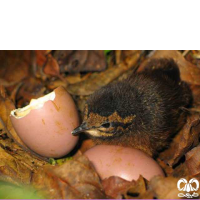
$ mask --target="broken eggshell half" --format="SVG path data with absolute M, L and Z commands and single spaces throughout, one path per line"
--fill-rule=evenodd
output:
M 97 145 L 86 151 L 84 154 L 91 162 L 102 180 L 111 176 L 118 176 L 128 181 L 137 180 L 139 177 L 141 175 L 148 180 L 157 175 L 164 176 L 164 174 L 161 168 L 154 159 L 149 156 L 143 152 L 139 150 L 131 148 L 112 145 Z
M 28 106 L 11 111 L 11 120 L 12 124 L 18 135 L 28 148 L 40 155 L 46 157 L 51 157 L 56 158 L 61 157 L 69 153 L 75 146 L 77 144 L 78 138 L 71 135 L 71 131 L 79 125 L 79 118 L 77 110 L 74 102 L 72 98 L 64 88 L 65 87 L 58 87 L 52 92 L 44 96 L 37 99 L 32 99 Z

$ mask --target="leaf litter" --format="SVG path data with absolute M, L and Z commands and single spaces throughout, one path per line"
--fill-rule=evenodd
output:
M 183 197 L 178 197 L 177 182 L 180 178 L 184 178 L 188 180 L 195 177 L 200 181 L 200 157 L 199 155 L 200 119 L 199 115 L 200 111 L 200 82 L 199 51 L 150 51 L 112 51 L 107 51 L 0 51 L 0 129 L 0 191 L 7 183 L 18 187 L 26 185 L 30 186 L 45 198 L 68 198 L 72 199 L 79 198 L 91 199 L 106 198 L 114 198 L 137 199 L 146 198 L 150 199 L 155 198 L 168 198 L 175 199 Z M 182 80 L 188 83 L 193 93 L 193 108 L 188 109 L 189 115 L 184 126 L 175 136 L 168 147 L 157 157 L 157 161 L 164 171 L 167 177 L 155 177 L 148 181 L 141 176 L 137 181 L 127 181 L 118 177 L 111 177 L 101 181 L 90 162 L 82 153 L 94 145 L 91 140 L 85 137 L 81 138 L 81 144 L 77 153 L 68 159 L 53 162 L 55 165 L 50 164 L 49 160 L 39 156 L 26 147 L 17 135 L 11 124 L 9 116 L 11 110 L 27 105 L 31 99 L 40 97 L 50 92 L 60 85 L 64 86 L 72 95 L 76 103 L 81 116 L 82 116 L 85 102 L 90 94 L 111 82 L 125 78 L 133 71 L 139 71 L 143 70 L 144 65 L 151 58 L 164 58 L 162 57 L 172 58 L 176 61 L 179 67 Z

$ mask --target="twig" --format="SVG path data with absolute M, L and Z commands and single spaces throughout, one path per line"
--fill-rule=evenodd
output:
M 182 54 L 183 58 L 184 57 L 191 51 L 189 50 L 185 50 Z

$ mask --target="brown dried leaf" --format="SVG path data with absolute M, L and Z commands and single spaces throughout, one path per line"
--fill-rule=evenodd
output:
M 0 95 L 0 116 L 2 120 L 3 120 L 8 129 L 10 129 L 11 125 L 12 126 L 10 121 L 9 119 L 10 111 L 14 109 L 15 107 L 11 101 L 7 98 L 5 98 Z M 0 124 L 0 129 L 4 129 L 4 128 L 3 124 Z
M 2 97 L 0 94 L 0 109 L 1 107 L 0 112 L 0 130 L 2 130 L 8 134 L 8 136 L 15 138 L 15 139 L 19 144 L 24 145 L 24 144 L 18 136 L 13 127 L 10 119 L 10 114 L 11 110 L 15 109 L 15 107 L 13 103 L 7 98 L 9 97 Z M 11 135 L 9 134 L 10 132 L 11 134 Z
M 178 165 L 174 168 L 173 168 L 160 159 L 158 157 L 157 161 L 162 168 L 165 173 L 167 176 L 171 176 L 179 178 L 181 178 L 189 175 L 189 173 L 186 165 L 185 162 Z
M 148 199 L 153 198 L 153 193 L 151 191 L 147 191 L 147 180 L 145 180 L 141 175 L 137 181 L 136 181 L 135 185 L 131 185 L 130 189 L 127 192 L 126 196 L 125 196 L 126 198 L 143 199 Z
M 121 75 L 135 65 L 139 59 L 141 51 L 135 51 L 135 53 L 133 56 L 129 57 L 123 62 L 117 66 L 111 67 L 109 68 L 105 71 L 98 73 L 94 73 L 87 79 L 76 84 L 70 85 L 67 88 L 67 89 L 71 94 L 76 95 L 88 95 L 92 94 L 95 90 L 99 89 L 104 86 L 106 85 Z
M 173 173 L 169 174 L 174 177 L 180 178 L 185 177 L 190 175 L 190 174 L 187 167 L 185 162 L 184 162 L 180 164 L 171 172 Z
M 47 60 L 45 65 L 43 69 L 45 74 L 53 76 L 58 76 L 59 78 L 60 74 L 60 69 L 58 64 L 55 58 L 52 58 L 54 57 L 50 54 L 47 55 Z
M 48 77 L 51 76 L 62 78 L 60 75 L 60 70 L 59 66 L 57 62 L 54 58 L 51 53 L 51 50 L 34 50 L 36 51 L 32 51 L 32 63 L 31 61 L 32 69 L 32 74 L 36 77 L 44 81 L 47 80 Z
M 102 183 L 104 190 L 106 194 L 107 195 L 112 198 L 121 199 L 123 198 L 128 199 L 148 199 L 153 198 L 153 194 L 152 191 L 147 191 L 147 182 L 141 175 L 137 181 L 128 181 L 121 178 L 119 177 L 113 176 L 103 180 Z
M 35 51 L 36 58 L 36 62 L 37 66 L 42 67 L 45 63 L 47 59 L 46 56 L 49 52 L 48 50 L 35 50 L 34 53 Z
M 1 95 L 4 99 L 7 95 L 7 93 L 5 87 L 6 86 L 0 85 L 0 97 Z
M 121 52 L 122 56 L 122 60 L 126 59 L 126 58 L 134 55 L 135 54 L 135 50 L 122 50 Z
M 101 50 L 94 50 L 88 51 L 90 50 L 85 50 L 67 51 L 62 50 L 60 51 L 56 51 L 54 55 L 59 64 L 61 72 L 65 72 L 76 73 L 80 72 L 97 71 L 101 71 L 105 70 L 106 66 L 106 59 L 103 51 Z
M 200 69 L 198 68 L 194 65 L 186 60 L 179 51 L 173 50 L 157 50 L 159 51 L 155 51 L 153 55 L 143 63 L 142 64 L 140 67 L 139 71 L 141 71 L 145 66 L 148 61 L 153 58 L 173 58 L 178 65 L 180 70 L 181 79 L 186 82 L 190 84 L 196 85 L 200 85 Z
M 31 59 L 31 51 L 0 51 L 0 74 L 1 84 L 7 86 L 10 84 L 12 85 L 19 82 L 23 79 L 28 76 L 29 72 L 29 67 Z
M 49 81 L 48 88 L 49 90 L 53 90 L 58 87 L 61 86 L 66 87 L 66 83 L 63 81 L 59 79 L 60 80 L 57 79 L 55 80 L 54 80 L 50 82 Z
M 177 188 L 177 183 L 179 179 L 178 178 L 170 177 L 166 177 L 156 176 L 150 180 L 150 184 L 149 185 L 150 189 L 154 194 L 155 197 L 159 199 L 179 199 L 178 195 L 179 191 Z
M 193 147 L 197 146 L 199 144 L 200 126 L 200 118 L 199 114 L 194 114 L 190 116 L 188 116 L 186 124 L 184 126 L 175 137 L 172 142 L 169 149 L 166 150 L 160 154 L 159 158 L 162 160 L 163 160 L 171 166 L 175 165 L 180 159 L 186 153 Z
M 33 185 L 38 189 L 44 192 L 48 197 L 56 199 L 68 199 L 87 198 L 92 199 L 105 198 L 100 181 L 98 176 L 91 165 L 88 159 L 84 156 L 81 156 L 68 161 L 64 164 L 60 166 L 52 167 L 54 166 L 44 168 L 43 170 L 40 170 L 40 172 L 33 175 L 32 180 Z
M 166 175 L 171 175 L 173 172 L 173 168 L 170 166 L 165 162 L 159 158 L 157 158 L 157 161 L 158 163 L 161 167 Z
M 119 65 L 121 61 L 126 60 L 127 57 L 131 57 L 135 55 L 134 54 L 138 51 L 134 50 L 116 50 L 114 51 L 115 55 L 115 61 L 116 65 Z
M 1 85 L 7 87 L 12 86 L 18 83 L 18 79 L 17 81 L 10 81 L 12 82 L 4 80 L 3 78 L 0 78 L 0 81 Z
M 117 65 L 120 64 L 122 55 L 122 50 L 115 50 L 115 62 Z
M 185 162 L 188 169 L 190 175 L 193 176 L 199 176 L 200 174 L 200 152 L 199 154 L 200 150 L 200 145 L 198 145 L 198 146 L 194 148 L 186 154 L 186 162 Z
M 16 106 L 21 108 L 29 104 L 31 100 L 32 99 L 36 99 L 40 97 L 45 95 L 46 89 L 43 82 L 40 82 L 42 81 L 33 77 L 30 77 L 26 79 L 22 82 L 22 86 L 19 89 L 16 95 Z
M 125 180 L 119 177 L 113 176 L 103 180 L 102 183 L 104 190 L 107 196 L 108 196 L 112 198 L 118 199 L 122 199 L 122 197 L 126 194 L 128 189 L 136 184 L 135 181 L 130 182 L 130 181 Z
M 145 191 L 147 192 L 142 193 L 136 198 L 134 198 L 130 196 L 129 199 L 155 199 L 153 192 L 149 190 Z
M 88 76 L 86 75 L 82 78 L 80 74 L 81 73 L 76 73 L 78 74 L 69 74 L 68 77 L 67 75 L 65 79 L 68 84 L 74 84 L 79 82 L 85 79 L 84 78 L 84 77 Z
M 13 140 L 9 138 L 6 138 L 0 137 L 0 145 L 5 151 L 5 152 L 9 154 L 14 158 L 19 161 L 27 167 L 27 168 L 32 170 L 33 171 L 37 171 L 39 166 L 40 167 L 49 164 L 43 160 L 42 160 L 28 149 L 27 150 L 25 145 L 22 149 L 16 142 L 13 142 Z
M 198 85 L 191 85 L 190 88 L 192 92 L 193 96 L 193 105 L 199 106 L 200 104 L 200 86 Z M 200 108 L 199 109 L 200 111 Z
M 0 147 L 0 174 L 3 175 L 8 176 L 12 179 L 19 182 L 28 184 L 29 182 L 30 184 L 31 174 L 31 170 L 26 166 L 19 160 L 14 158 L 12 155 L 8 154 L 5 150 Z

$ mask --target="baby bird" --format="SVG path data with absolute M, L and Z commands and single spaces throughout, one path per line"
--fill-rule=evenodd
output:
M 106 144 L 117 145 L 136 148 L 145 152 L 154 157 L 161 150 L 167 147 L 171 138 L 183 125 L 186 119 L 186 112 L 184 107 L 188 107 L 191 101 L 191 93 L 187 84 L 181 81 L 180 74 L 177 64 L 171 59 L 152 59 L 146 66 L 144 71 L 132 75 L 128 78 L 122 81 L 116 83 L 112 83 L 102 88 L 91 95 L 86 104 L 83 123 L 72 132 L 73 135 L 77 135 L 82 132 L 84 132 L 92 138 L 96 144 Z

